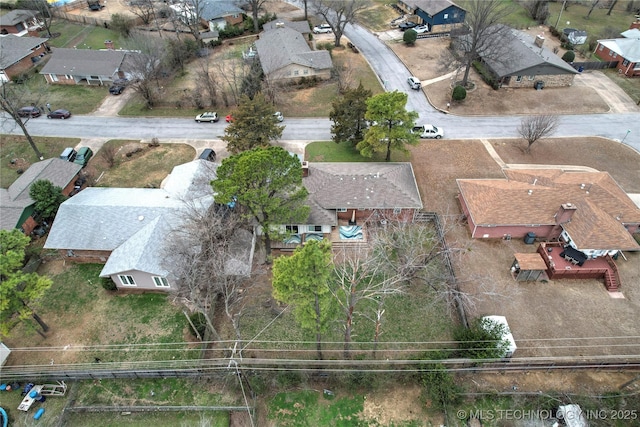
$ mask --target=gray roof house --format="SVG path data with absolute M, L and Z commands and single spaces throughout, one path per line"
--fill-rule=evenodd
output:
M 79 84 L 100 85 L 109 84 L 114 80 L 124 77 L 124 72 L 121 68 L 126 56 L 126 51 L 81 49 L 54 48 L 50 59 L 40 72 L 46 79 L 48 83 L 57 84 Z
M 244 11 L 232 1 L 218 0 L 204 0 L 197 3 L 201 6 L 200 16 L 202 20 L 207 21 L 210 31 L 219 30 L 224 29 L 228 24 L 233 25 L 241 23 L 243 20 Z
M 0 74 L 0 82 L 8 81 L 13 76 L 17 75 L 26 71 L 30 68 L 44 56 L 47 48 L 46 43 L 48 39 L 37 37 L 21 37 L 11 34 L 0 38 Z
M 366 232 L 365 223 L 372 221 L 395 220 L 411 220 L 415 212 L 423 207 L 411 163 L 350 163 L 346 162 L 332 163 L 303 162 L 303 184 L 308 192 L 307 204 L 310 208 L 310 214 L 305 224 L 283 225 L 282 231 L 290 232 L 284 242 L 274 242 L 274 248 L 291 249 L 309 239 L 330 239 L 334 245 L 352 239 L 357 240 L 364 239 Z
M 539 35 L 535 37 L 517 30 L 498 24 L 504 30 L 493 32 L 499 39 L 499 53 L 494 52 L 490 55 L 484 55 L 482 59 L 496 77 L 501 87 L 518 88 L 526 87 L 531 88 L 541 81 L 543 87 L 553 87 L 570 86 L 573 82 L 574 76 L 579 72 L 544 46 L 544 37 Z
M 215 178 L 216 165 L 205 160 L 195 160 L 186 164 L 176 166 L 159 189 L 137 188 L 87 188 L 61 205 L 45 245 L 46 249 L 58 249 L 66 259 L 73 261 L 106 263 L 99 276 L 111 278 L 119 288 L 170 291 L 176 291 L 176 284 L 172 282 L 173 276 L 163 263 L 167 249 L 164 243 L 170 240 L 170 234 L 179 228 L 188 209 L 207 209 L 213 202 L 213 192 L 209 182 Z M 69 233 L 70 228 L 83 230 L 83 233 Z M 243 263 L 250 265 L 250 260 L 242 259 Z
M 260 37 L 255 43 L 257 53 L 264 72 L 267 78 L 278 80 L 294 80 L 313 77 L 324 79 L 330 78 L 333 65 L 329 51 L 324 50 L 312 51 L 301 33 L 285 26 L 262 32 Z
M 38 13 L 31 10 L 19 9 L 14 9 L 1 16 L 0 17 L 0 36 L 10 34 L 14 34 L 18 36 L 22 36 L 26 35 L 31 31 L 35 32 L 41 28 L 43 24 L 37 20 Z
M 26 223 L 32 214 L 34 202 L 29 195 L 29 189 L 34 182 L 40 180 L 48 180 L 55 186 L 62 188 L 64 193 L 70 191 L 78 174 L 83 169 L 81 165 L 56 158 L 51 158 L 33 164 L 10 185 L 8 189 L 0 189 L 0 229 L 9 230 L 22 227 L 28 233 L 36 225 L 34 221 L 31 227 Z

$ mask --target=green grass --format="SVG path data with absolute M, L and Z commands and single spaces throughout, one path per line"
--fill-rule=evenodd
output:
M 610 69 L 608 70 L 603 70 L 603 72 L 621 88 L 630 96 L 633 101 L 637 103 L 640 102 L 640 78 L 631 78 L 625 77 L 618 73 L 616 69 Z
M 338 397 L 330 401 L 324 401 L 320 391 L 305 390 L 303 391 L 277 393 L 268 404 L 269 418 L 277 421 L 277 426 L 307 426 L 311 427 L 318 426 L 355 426 L 368 426 L 372 424 L 359 419 L 359 413 L 364 409 L 364 396 L 344 397 Z
M 390 29 L 390 22 L 400 16 L 399 12 L 398 12 L 391 7 L 392 3 L 384 0 L 374 0 L 371 6 L 357 13 L 359 23 L 366 26 L 373 31 L 385 31 Z
M 51 47 L 73 47 L 66 45 L 74 39 L 86 33 L 91 29 L 89 27 L 59 19 L 54 19 L 51 29 L 51 34 L 59 34 L 58 36 L 51 39 L 48 42 Z
M 620 2 L 619 6 L 613 10 L 610 16 L 607 16 L 608 8 L 602 8 L 596 7 L 593 11 L 589 19 L 586 18 L 591 2 L 587 2 L 584 4 L 575 4 L 571 3 L 567 10 L 563 10 L 558 26 L 559 31 L 568 27 L 586 31 L 588 35 L 589 39 L 599 39 L 604 33 L 606 28 L 613 28 L 618 34 L 628 29 L 630 24 L 634 19 L 633 14 L 620 8 L 627 2 Z M 553 3 L 549 2 L 549 8 L 551 13 L 547 23 L 552 26 L 556 25 L 562 4 L 562 2 Z
M 0 188 L 8 188 L 19 176 L 16 171 L 19 168 L 23 168 L 23 165 L 29 165 L 39 161 L 35 153 L 27 141 L 26 136 L 0 135 Z M 77 145 L 81 141 L 77 138 L 61 138 L 39 137 L 33 137 L 36 146 L 45 158 L 57 157 L 62 152 L 65 147 Z M 13 159 L 17 159 L 21 162 L 14 165 L 10 164 Z M 42 118 L 34 119 L 35 120 L 47 120 Z
M 305 149 L 305 160 L 317 162 L 359 162 L 384 161 L 385 154 L 377 154 L 372 158 L 363 157 L 349 142 L 345 142 L 338 144 L 331 141 L 318 141 L 307 145 Z M 401 152 L 392 151 L 391 160 L 395 162 L 404 162 L 409 161 L 409 155 Z

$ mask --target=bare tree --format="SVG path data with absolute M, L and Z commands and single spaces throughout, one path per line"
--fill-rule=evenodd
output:
M 509 61 L 508 43 L 504 43 L 504 39 L 509 36 L 510 28 L 499 23 L 512 11 L 511 3 L 497 0 L 470 0 L 466 5 L 466 24 L 469 30 L 456 38 L 453 42 L 454 48 L 453 52 L 457 60 L 452 63 L 455 68 L 459 66 L 465 69 L 461 84 L 466 87 L 469 79 L 469 75 L 473 62 L 480 58 L 489 59 L 495 62 L 504 62 Z
M 600 0 L 592 0 L 591 7 L 589 10 L 589 11 L 585 17 L 585 19 L 589 19 L 591 14 L 596 7 L 599 3 Z
M 200 93 L 203 98 L 203 104 L 206 99 L 206 104 L 214 107 L 220 104 L 218 98 L 221 91 L 220 84 L 216 78 L 216 74 L 212 68 L 211 60 L 207 57 L 205 57 L 197 60 L 196 64 L 197 66 L 195 74 L 196 90 Z
M 618 1 L 619 0 L 612 0 L 609 7 L 607 14 L 607 16 L 610 16 L 612 12 L 612 11 L 616 5 Z
M 254 32 L 257 34 L 260 30 L 259 23 L 259 13 L 264 7 L 268 0 L 246 0 L 245 3 L 251 10 L 254 28 Z
M 206 4 L 206 0 L 189 0 L 177 4 L 182 8 L 176 13 L 176 17 L 183 25 L 187 27 L 190 33 L 194 38 L 198 47 L 203 47 L 201 32 L 203 28 L 203 14 Z M 174 24 L 178 24 L 174 22 Z
M 26 128 L 26 124 L 31 117 L 22 118 L 19 114 L 19 109 L 27 105 L 41 105 L 43 92 L 31 92 L 23 85 L 17 85 L 13 83 L 7 82 L 0 86 L 0 110 L 5 112 L 8 116 L 3 117 L 3 121 L 13 121 L 21 130 L 39 160 L 45 159 L 37 147 L 33 139 Z
M 179 286 L 177 295 L 189 309 L 202 312 L 206 320 L 208 330 L 217 341 L 221 336 L 213 322 L 218 304 L 222 304 L 223 311 L 233 328 L 236 338 L 240 339 L 239 315 L 242 293 L 249 284 L 248 278 L 251 273 L 251 265 L 247 263 L 250 258 L 252 235 L 245 227 L 245 221 L 235 212 L 224 205 L 213 204 L 205 210 L 198 201 L 188 204 L 180 219 L 171 223 L 180 225 L 173 228 L 164 259 L 166 268 L 174 275 Z M 203 178 L 202 185 L 207 186 L 209 178 Z
M 165 61 L 166 53 L 165 42 L 161 39 L 145 36 L 139 33 L 134 33 L 127 41 L 127 47 L 132 51 L 127 53 L 126 63 L 128 67 L 129 72 L 132 76 L 130 87 L 141 96 L 145 100 L 147 108 L 152 108 L 159 101 L 161 87 L 160 80 L 162 76 L 163 65 Z
M 340 47 L 340 42 L 347 24 L 355 24 L 357 13 L 367 7 L 368 3 L 363 0 L 311 0 L 314 7 L 315 12 L 323 18 L 331 28 L 334 36 L 334 43 L 336 47 Z
M 135 15 L 139 17 L 144 25 L 150 24 L 152 19 L 155 19 L 155 11 L 154 0 L 135 0 L 130 3 L 130 11 Z
M 551 114 L 529 116 L 522 119 L 517 132 L 527 141 L 528 145 L 525 150 L 526 153 L 530 153 L 531 147 L 535 142 L 542 138 L 553 134 L 557 128 L 559 121 L 559 117 Z

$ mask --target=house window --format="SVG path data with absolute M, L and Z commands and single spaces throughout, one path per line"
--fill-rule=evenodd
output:
M 65 79 L 69 79 L 68 80 L 72 79 L 72 76 L 70 75 L 65 75 Z
M 309 73 L 308 69 L 304 69 L 306 70 L 303 70 L 303 74 L 308 75 L 306 74 L 310 74 Z
M 155 276 L 152 278 L 156 287 L 162 287 L 166 288 L 170 287 L 170 286 L 167 279 L 163 277 Z
M 299 74 L 299 70 L 294 70 L 294 76 L 300 75 Z
M 285 227 L 287 232 L 297 234 L 298 232 L 298 226 L 296 225 L 289 225 Z
M 401 213 L 402 211 L 402 209 L 400 208 L 394 208 L 393 210 L 393 214 L 397 215 Z
M 612 54 L 612 58 L 617 58 L 617 53 L 613 52 Z
M 599 46 L 599 51 L 603 51 L 604 50 L 604 46 L 602 45 Z
M 444 14 L 443 17 L 445 20 L 448 19 L 448 14 Z
M 308 227 L 308 231 L 311 232 L 321 232 L 322 230 L 322 226 L 318 225 L 309 225 Z
M 622 65 L 624 66 L 628 66 L 630 62 L 630 61 L 626 59 L 624 60 Z
M 340 212 L 347 212 L 347 209 L 345 208 L 338 208 L 337 211 Z
M 528 76 L 528 80 L 530 80 L 530 81 L 535 79 L 535 75 L 530 75 L 532 76 Z
M 516 78 L 516 82 L 521 82 L 522 80 L 522 76 L 517 76 Z
M 58 79 L 57 75 L 53 74 L 50 74 L 51 79 L 53 82 L 57 82 L 58 80 Z
M 118 275 L 119 279 L 122 285 L 127 286 L 136 286 L 136 284 L 133 277 L 129 275 Z

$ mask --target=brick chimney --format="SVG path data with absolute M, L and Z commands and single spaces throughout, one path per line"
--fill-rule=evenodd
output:
M 561 205 L 559 209 L 555 215 L 556 224 L 562 224 L 570 222 L 573 215 L 577 209 L 577 207 L 570 203 L 566 203 Z
M 536 35 L 536 37 L 534 41 L 534 43 L 537 47 L 542 48 L 544 43 L 545 39 L 543 35 Z
M 305 177 L 309 176 L 309 165 L 308 161 L 302 161 L 302 169 L 303 177 Z
M 631 24 L 629 29 L 640 29 L 640 16 L 637 16 L 635 21 Z
M 105 40 L 105 42 L 104 43 L 106 48 L 110 50 L 114 50 L 114 44 L 112 40 Z

